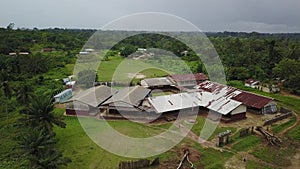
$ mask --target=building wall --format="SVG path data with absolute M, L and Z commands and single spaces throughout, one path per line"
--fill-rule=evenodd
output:
M 69 115 L 76 115 L 85 116 L 89 116 L 89 111 L 81 110 L 67 109 L 66 110 L 66 114 Z
M 221 121 L 225 123 L 227 123 L 241 120 L 246 119 L 246 112 L 242 112 L 244 113 L 234 114 L 236 115 L 230 115 L 230 117 L 226 116 L 222 116 Z
M 246 112 L 247 108 L 245 105 L 242 104 L 239 106 L 231 112 L 231 116 L 232 115 L 243 113 Z

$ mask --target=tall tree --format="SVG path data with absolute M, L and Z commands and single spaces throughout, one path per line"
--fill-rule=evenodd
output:
M 57 168 L 61 165 L 66 165 L 70 160 L 63 158 L 61 153 L 55 149 L 54 145 L 55 145 L 56 141 L 53 137 L 53 135 L 48 134 L 42 130 L 39 131 L 35 129 L 34 129 L 29 132 L 23 134 L 18 143 L 23 157 L 29 161 L 29 167 L 38 169 L 45 168 L 49 168 L 53 169 Z
M 62 116 L 58 115 L 54 113 L 54 106 L 52 100 L 47 97 L 43 96 L 39 96 L 36 98 L 34 98 L 30 106 L 20 113 L 26 114 L 25 115 L 25 117 L 20 119 L 23 122 L 32 126 L 37 126 L 38 129 L 42 129 L 46 131 L 48 132 L 46 133 L 53 133 L 53 126 L 55 125 L 65 129 L 66 125 L 63 120 Z
M 21 83 L 17 88 L 16 86 L 15 92 L 14 90 L 16 96 L 16 100 L 17 100 L 19 104 L 24 105 L 29 105 L 30 102 L 32 97 L 33 97 L 33 91 L 32 87 L 28 84 L 24 83 Z
M 8 82 L 6 81 L 2 83 L 2 87 L 4 94 L 6 98 L 5 104 L 6 106 L 5 105 L 6 109 L 5 107 L 7 119 L 7 125 L 9 125 L 9 120 L 8 107 L 8 103 L 11 98 L 12 94 L 12 91 L 10 87 Z
M 285 82 L 283 84 L 284 86 L 289 88 L 293 90 L 292 91 L 299 94 L 300 92 L 300 82 L 299 84 L 300 78 L 300 59 L 297 60 L 284 58 L 277 64 L 276 65 L 273 70 L 274 75 L 280 78 L 285 80 Z

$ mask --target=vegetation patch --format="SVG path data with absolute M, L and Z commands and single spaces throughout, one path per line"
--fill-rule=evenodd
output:
M 235 142 L 233 146 L 232 147 L 233 150 L 240 151 L 247 151 L 252 149 L 258 144 L 259 144 L 261 140 L 257 136 L 253 135 L 249 135 L 249 136 L 244 137 L 237 140 L 235 140 Z
M 288 121 L 282 124 L 276 124 L 276 123 L 272 125 L 272 131 L 275 133 L 279 133 L 285 129 L 293 125 L 296 121 L 296 117 L 294 116 L 292 116 Z

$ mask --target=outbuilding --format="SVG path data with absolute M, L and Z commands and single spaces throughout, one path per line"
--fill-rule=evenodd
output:
M 58 94 L 53 97 L 54 98 L 56 103 L 62 103 L 66 101 L 72 97 L 72 89 L 67 89 Z

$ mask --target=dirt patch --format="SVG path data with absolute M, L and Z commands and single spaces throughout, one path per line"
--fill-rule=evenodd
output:
M 220 123 L 219 126 L 222 127 L 226 127 L 241 128 L 246 128 L 254 126 L 262 126 L 266 120 L 271 119 L 276 116 L 276 114 L 260 115 L 255 114 L 247 112 L 246 117 L 247 117 L 246 119 L 233 122 L 227 123 Z
M 293 164 L 286 169 L 299 169 L 300 167 L 300 147 L 299 149 L 298 147 L 297 152 L 291 159 L 291 162 Z
M 285 91 L 282 91 L 281 89 L 280 94 L 282 94 L 283 95 L 292 97 L 300 99 L 300 96 L 296 95 L 294 95 Z
M 196 167 L 195 168 L 195 163 L 198 163 L 201 159 L 201 155 L 199 151 L 190 147 L 189 147 L 185 145 L 180 145 L 180 146 L 172 149 L 177 156 L 173 160 L 169 160 L 161 162 L 158 168 L 161 169 L 172 169 L 177 168 L 181 160 L 184 155 L 184 150 L 188 149 L 189 151 L 189 156 L 188 156 L 190 161 L 194 164 L 195 169 L 201 169 L 205 167 L 203 166 L 199 165 Z M 184 163 L 184 167 L 183 165 L 182 169 L 190 169 L 190 165 L 188 163 Z
M 66 108 L 65 104 L 55 104 L 55 108 Z

